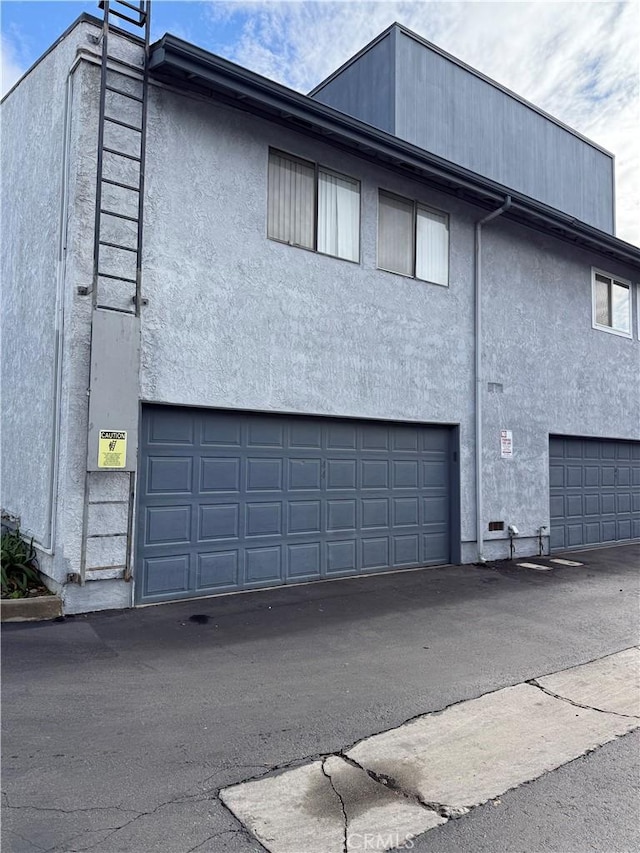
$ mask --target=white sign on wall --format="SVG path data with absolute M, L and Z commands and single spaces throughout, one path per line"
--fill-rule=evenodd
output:
M 513 458 L 513 444 L 512 431 L 504 429 L 500 431 L 500 436 L 501 458 Z

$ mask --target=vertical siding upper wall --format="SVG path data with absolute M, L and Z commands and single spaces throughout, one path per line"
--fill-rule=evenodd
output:
M 396 135 L 412 143 L 609 233 L 613 233 L 613 161 L 611 157 L 548 119 L 525 104 L 398 30 L 397 43 Z
M 313 95 L 315 99 L 387 132 L 393 133 L 395 126 L 394 106 L 395 94 L 394 90 L 395 82 L 393 42 L 397 33 L 393 30 L 360 56 L 357 61 L 348 65 Z
M 496 86 L 434 50 L 396 26 L 388 34 L 330 78 L 312 97 L 403 139 L 447 160 L 609 233 L 614 233 L 613 158 Z

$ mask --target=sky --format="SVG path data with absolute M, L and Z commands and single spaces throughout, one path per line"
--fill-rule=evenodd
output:
M 616 236 L 640 247 L 640 0 L 600 0 L 540 2 L 459 2 L 455 0 L 385 0 L 370 2 L 324 0 L 281 2 L 274 0 L 152 0 L 152 40 L 169 32 L 303 93 L 310 90 L 392 22 L 399 22 L 561 120 L 616 155 Z M 82 11 L 100 15 L 97 3 L 80 0 L 2 0 L 0 11 L 2 93 L 6 91 Z

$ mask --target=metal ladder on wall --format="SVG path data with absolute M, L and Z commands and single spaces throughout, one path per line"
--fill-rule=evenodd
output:
M 139 315 L 141 307 L 141 277 L 148 81 L 151 0 L 132 2 L 125 0 L 102 0 L 99 4 L 104 13 L 101 41 L 102 51 L 99 114 L 92 294 L 94 308 L 102 308 Z M 130 41 L 118 40 L 118 56 L 111 52 L 110 27 L 115 26 L 142 39 L 143 46 Z

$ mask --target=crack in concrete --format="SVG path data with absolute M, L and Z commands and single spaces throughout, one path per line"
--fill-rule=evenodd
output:
M 443 804 L 424 800 L 417 792 L 406 790 L 399 781 L 386 774 L 377 773 L 361 764 L 343 752 L 339 754 L 347 763 L 363 772 L 376 783 L 387 789 L 398 793 L 411 802 L 437 814 L 447 820 L 457 818 L 469 812 L 472 807 Z
M 526 681 L 525 683 L 535 687 L 551 697 L 568 703 L 578 708 L 595 711 L 604 714 L 640 721 L 640 716 L 634 715 L 608 710 L 577 702 L 565 696 L 558 694 L 543 686 L 534 678 Z
M 348 818 L 345 803 L 343 798 L 335 786 L 332 778 L 325 765 L 327 760 L 331 757 L 335 757 L 332 754 L 324 758 L 321 762 L 321 771 L 326 778 L 327 778 L 332 789 L 338 798 L 341 807 L 343 818 L 343 853 L 348 853 Z

